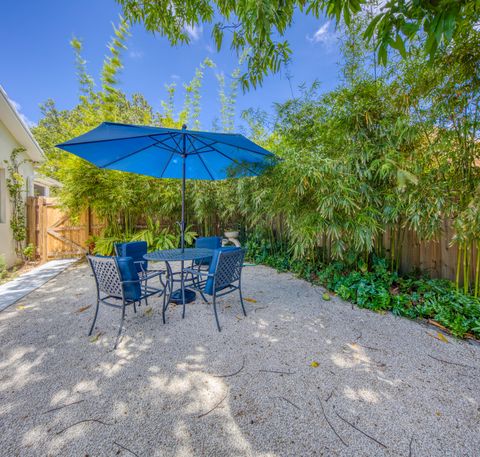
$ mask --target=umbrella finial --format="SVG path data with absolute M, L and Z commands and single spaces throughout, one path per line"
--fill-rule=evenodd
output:
M 182 125 L 182 130 L 186 130 L 187 129 L 187 125 L 185 124 Z

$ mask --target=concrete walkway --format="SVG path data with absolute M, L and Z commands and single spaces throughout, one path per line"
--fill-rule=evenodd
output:
M 0 312 L 38 288 L 63 271 L 79 259 L 62 259 L 50 261 L 21 275 L 14 279 L 0 286 Z

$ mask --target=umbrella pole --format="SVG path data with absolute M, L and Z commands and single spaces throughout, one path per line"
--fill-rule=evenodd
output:
M 181 227 L 181 247 L 182 253 L 184 252 L 185 236 L 185 201 L 186 179 L 186 136 L 184 133 L 183 138 L 182 165 L 182 204 Z M 182 318 L 184 318 L 186 309 L 185 290 L 184 265 L 184 261 L 182 258 L 181 265 L 181 292 L 183 309 L 182 312 Z M 183 125 L 181 129 L 186 130 L 186 125 Z
M 185 155 L 183 155 L 182 172 L 182 203 L 181 226 L 181 246 L 182 252 L 184 251 L 185 237 L 185 199 L 186 183 L 185 170 L 186 164 L 185 166 L 186 159 Z
M 185 201 L 186 179 L 186 135 L 183 133 L 182 168 L 182 203 L 181 226 L 181 245 L 182 253 L 184 252 L 185 236 Z M 185 123 L 182 127 L 182 130 L 186 130 L 186 126 Z

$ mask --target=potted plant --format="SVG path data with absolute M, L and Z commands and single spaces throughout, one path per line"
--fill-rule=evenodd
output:
M 224 236 L 229 239 L 232 238 L 236 239 L 239 235 L 239 231 L 233 228 L 229 228 L 224 231 Z

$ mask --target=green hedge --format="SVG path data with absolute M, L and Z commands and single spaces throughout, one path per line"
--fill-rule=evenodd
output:
M 286 249 L 272 245 L 266 241 L 257 238 L 246 241 L 247 257 L 252 261 L 270 266 L 280 271 L 290 271 L 315 284 L 322 285 L 342 298 L 364 308 L 376 311 L 390 311 L 396 315 L 413 319 L 417 318 L 432 319 L 450 330 L 453 335 L 464 338 L 468 333 L 480 339 L 480 300 L 457 291 L 451 281 L 430 278 L 424 275 L 418 274 L 403 276 L 389 270 L 386 259 L 372 257 L 368 265 L 363 261 L 356 261 L 351 263 L 335 262 L 325 265 L 320 262 L 307 259 L 301 261 L 293 260 Z

